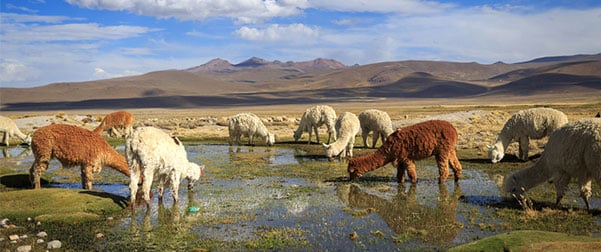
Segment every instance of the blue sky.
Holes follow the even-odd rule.
[[[545,56],[601,53],[601,0],[508,0],[494,1],[472,0],[326,0],[164,0],[3,0],[0,4],[0,87],[31,87],[57,82],[86,81],[142,74],[152,71],[170,69],[184,69],[202,64],[214,58],[221,58],[236,64],[254,56],[268,60],[293,61],[305,61],[321,57],[334,59],[348,65],[367,64],[384,61],[425,60],[490,63],[501,61],[512,63]]]

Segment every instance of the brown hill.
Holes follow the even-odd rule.
[[[205,76],[184,71],[172,70],[162,71],[152,72],[138,76],[126,77],[95,81],[72,83],[58,83],[32,88],[0,88],[0,98],[2,105],[14,103],[29,102],[65,102],[95,99],[115,99],[141,97],[166,96],[179,95],[218,95],[227,93],[233,90],[237,92],[246,92],[254,90],[247,85],[236,83],[229,83],[213,79]]]
[[[339,101],[348,101],[357,99],[426,98],[450,98],[488,99],[495,96],[507,96],[544,95],[545,99],[572,97],[601,97],[601,56],[580,56],[560,57],[515,64],[496,63],[488,64],[431,61],[411,61],[385,62],[359,66],[346,67],[332,60],[320,59],[304,62],[270,62],[255,57],[235,65],[221,59],[214,59],[202,65],[184,70],[172,70],[152,72],[143,75],[77,83],[59,83],[33,88],[0,88],[1,110],[31,110],[93,108],[117,108],[230,106],[293,103],[305,103]]]

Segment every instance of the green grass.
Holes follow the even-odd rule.
[[[601,239],[584,236],[575,236],[563,233],[549,232],[528,230],[530,231],[514,231],[489,237],[470,243],[462,245],[449,249],[450,252],[457,251],[528,251],[537,250],[536,244],[542,243],[546,244],[545,248],[539,248],[540,251],[558,250],[564,250],[569,248],[568,246],[572,246],[578,250],[578,248],[582,249],[585,243],[600,243]],[[593,244],[597,249],[601,248],[601,244]]]
[[[51,189],[21,190],[0,192],[0,216],[14,220],[24,220],[28,218],[42,221],[58,221],[66,223],[75,223],[88,220],[99,220],[104,216],[108,216],[119,212],[127,206],[127,202],[125,198],[115,195],[103,192],[69,189],[61,189],[53,188]]]

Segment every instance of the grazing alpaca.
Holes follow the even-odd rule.
[[[318,131],[318,128],[324,124],[326,124],[328,131],[328,139],[327,143],[329,144],[331,140],[332,135],[334,135],[334,140],[336,140],[335,122],[337,118],[337,116],[333,108],[329,106],[325,105],[317,105],[306,110],[302,116],[298,127],[293,135],[295,142],[298,142],[303,132],[308,132],[309,136],[308,143],[309,145],[311,143],[312,133],[314,130],[316,137],[317,144],[320,142]]]
[[[25,144],[30,145],[31,143],[31,137],[30,135],[26,135],[21,132],[17,126],[14,121],[7,117],[1,116],[0,117],[0,132],[3,132],[3,144],[5,144],[8,148],[9,144],[9,141],[12,136],[16,136],[20,138]]]
[[[337,120],[335,126],[337,134],[337,140],[330,145],[323,143],[326,155],[331,162],[335,158],[333,157],[339,156],[343,158],[347,157],[351,158],[356,135],[359,133],[360,128],[360,124],[359,120],[355,114],[348,112],[344,112],[346,113],[341,114]]]
[[[275,135],[269,132],[259,117],[254,114],[250,113],[240,113],[230,118],[228,127],[229,131],[229,145],[232,145],[234,140],[235,140],[238,145],[240,145],[240,136],[247,136],[249,139],[248,145],[254,145],[254,136],[265,138],[265,144],[271,146],[275,143]]]
[[[41,173],[47,169],[50,160],[54,158],[60,161],[63,167],[69,167],[78,165],[81,167],[82,189],[92,189],[93,174],[100,172],[103,166],[108,166],[120,172],[129,177],[130,172],[125,158],[114,150],[100,135],[86,129],[71,125],[61,124],[52,124],[38,129],[34,132],[31,146],[35,159],[30,171],[30,178],[35,189],[40,188],[40,179]]]
[[[126,111],[116,111],[105,116],[101,123],[98,127],[93,130],[94,132],[99,134],[104,131],[108,131],[108,132],[111,137],[115,137],[120,135],[126,137],[133,131],[134,116],[130,113]],[[119,131],[123,129],[123,132]]]
[[[144,200],[148,208],[150,205],[150,194],[154,176],[158,176],[158,195],[160,201],[162,201],[165,187],[169,187],[173,196],[174,203],[178,203],[178,192],[181,179],[185,178],[188,179],[188,188],[192,189],[193,183],[200,178],[204,167],[188,161],[187,154],[183,144],[178,138],[169,136],[168,134],[159,129],[151,127],[139,127],[133,131],[131,135],[126,139],[126,148],[127,162],[131,168],[130,187],[131,194],[130,199],[131,206],[135,205],[138,188],[138,178],[142,178],[142,192]]]
[[[356,180],[365,173],[376,169],[392,162],[397,164],[397,177],[399,183],[404,183],[405,175],[406,170],[412,183],[417,183],[417,178],[414,161],[423,159],[431,156],[435,156],[439,171],[439,183],[445,182],[449,174],[449,163],[453,170],[456,183],[462,174],[462,167],[457,158],[455,147],[458,137],[456,129],[447,121],[435,120],[427,121],[403,128],[397,130],[391,134],[380,148],[374,153],[370,155],[354,158],[349,160],[348,169],[350,180]]]
[[[372,147],[375,148],[379,137],[383,144],[387,137],[393,132],[391,119],[387,113],[383,111],[375,109],[369,109],[361,112],[358,116],[361,126],[363,141],[365,147],[368,147],[367,140],[369,132],[373,131],[372,143]]]
[[[528,159],[529,145],[529,139],[540,139],[549,135],[568,122],[567,116],[560,111],[549,108],[534,108],[523,110],[516,113],[506,122],[496,141],[493,146],[489,146],[489,157],[493,163],[499,162],[504,156],[505,151],[510,143],[516,139],[519,143],[519,158],[524,161]]]
[[[587,209],[590,209],[589,200],[591,196],[591,182],[594,178],[601,186],[601,118],[591,118],[572,122],[557,130],[551,135],[539,160],[532,166],[512,174],[505,179],[503,187],[505,191],[513,194],[519,199],[524,199],[523,194],[532,188],[551,179],[553,180],[556,188],[556,203],[559,204],[572,177],[577,178],[579,183],[581,196],[585,202]]]

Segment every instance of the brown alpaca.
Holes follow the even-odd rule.
[[[99,173],[103,166],[108,166],[120,172],[129,177],[130,173],[126,159],[112,148],[103,137],[86,129],[71,125],[61,124],[53,124],[38,129],[34,132],[31,147],[35,160],[30,170],[30,178],[35,189],[40,188],[40,176],[48,167],[49,161],[54,158],[60,161],[63,167],[67,167],[79,165],[81,168],[82,188],[87,189],[92,189],[93,173]]]
[[[134,118],[132,114],[126,111],[116,111],[105,116],[101,123],[94,131],[95,133],[99,134],[104,131],[108,131],[108,132],[111,137],[115,137],[119,135],[126,137],[132,132],[133,126]],[[119,131],[123,130],[124,132]]]
[[[365,173],[374,170],[391,162],[397,166],[397,177],[399,183],[404,183],[405,175],[406,170],[412,183],[417,183],[417,178],[414,161],[424,159],[431,156],[435,156],[439,170],[439,183],[444,183],[449,175],[449,163],[453,170],[456,183],[462,174],[462,168],[457,158],[455,147],[458,136],[456,130],[449,122],[438,120],[431,120],[403,128],[397,130],[387,137],[386,141],[375,153],[361,157],[349,159],[348,170],[350,176],[350,180],[356,180]]]

